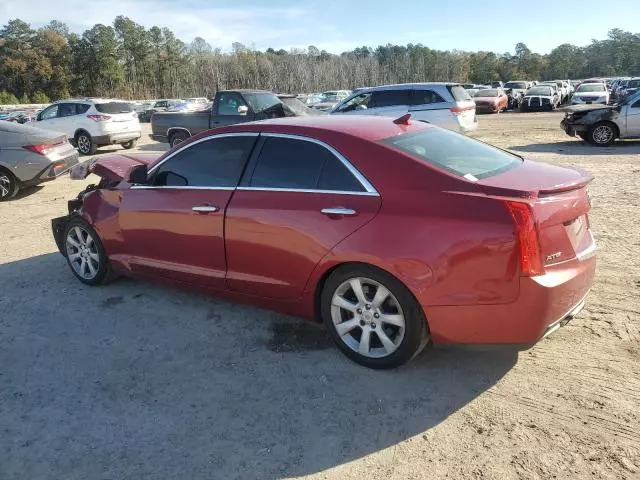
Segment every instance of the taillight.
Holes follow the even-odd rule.
[[[510,201],[505,201],[504,203],[512,218],[515,226],[520,268],[523,276],[531,276],[540,275],[544,273],[537,227],[533,212],[531,208],[527,203]]]
[[[107,115],[102,115],[90,114],[92,115],[87,115],[87,118],[97,122],[103,121],[107,121],[111,119],[111,117]]]
[[[459,115],[467,111],[471,110],[475,110],[475,103],[474,105],[465,107],[457,106],[457,105],[451,108],[450,111],[455,115]]]
[[[39,144],[37,145],[33,145],[23,146],[23,148],[30,151],[41,155],[45,155],[49,153],[52,149],[56,147],[58,144]]]

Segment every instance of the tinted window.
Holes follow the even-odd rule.
[[[90,104],[76,104],[77,115],[78,114],[82,114],[86,112],[87,112],[90,107]]]
[[[245,97],[247,101],[250,105],[254,112],[261,112],[273,106],[281,103],[277,96],[271,93],[265,92],[258,93],[245,93]]]
[[[425,104],[442,103],[446,101],[437,93],[432,90],[416,90],[412,92],[411,103],[413,105],[421,105]]]
[[[402,90],[392,90],[374,91],[369,102],[368,108],[376,108],[393,106],[404,105],[409,105],[409,90],[404,89]]]
[[[216,138],[195,144],[181,151],[159,167],[154,176],[153,186],[191,186],[214,187],[236,187],[246,160],[255,140],[253,136],[232,136]]]
[[[406,134],[389,138],[383,141],[409,154],[418,159],[446,170],[460,176],[471,175],[479,179],[500,173],[521,164],[521,159],[496,148],[445,129],[429,128],[414,134]]]
[[[365,191],[364,187],[360,183],[340,160],[331,154],[323,167],[317,189],[324,190],[344,191],[353,192],[360,192]]]
[[[124,102],[111,102],[107,103],[94,104],[96,109],[99,113],[109,114],[130,113],[135,111],[133,104]]]
[[[455,85],[451,86],[448,86],[447,88],[453,97],[456,101],[464,101],[471,100],[471,98],[466,90],[460,85]]]
[[[56,118],[58,113],[59,105],[54,105],[42,111],[40,119],[42,120],[46,120],[54,118]]]
[[[638,100],[634,103],[632,104],[630,108],[640,108],[640,99]]]
[[[243,106],[247,106],[243,99],[238,93],[230,92],[224,92],[219,95],[218,100],[218,115],[239,115],[238,107]]]
[[[361,93],[363,94],[357,95],[346,102],[342,106],[341,105],[337,111],[341,112],[345,112],[360,109],[365,109],[369,107],[369,103],[372,95],[371,93]]]
[[[61,104],[59,105],[58,114],[59,117],[64,117],[73,116],[77,114],[76,105],[74,104],[70,104],[66,103],[68,104]]]

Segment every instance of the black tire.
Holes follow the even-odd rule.
[[[81,155],[91,155],[96,153],[97,147],[90,134],[84,131],[81,131],[76,134],[75,139],[76,148]]]
[[[122,144],[122,147],[125,149],[131,149],[135,148],[137,144],[137,140],[132,140],[128,142]]]
[[[106,283],[111,280],[116,276],[110,265],[105,251],[99,236],[95,231],[84,219],[79,216],[75,216],[70,219],[65,228],[62,240],[63,251],[72,272],[82,283],[92,286],[100,285]],[[87,273],[86,276],[79,274],[79,269]],[[84,251],[79,248],[88,244]],[[82,255],[77,261],[75,255]],[[83,260],[86,266],[83,268],[81,267]],[[91,242],[87,241],[90,236]],[[92,266],[96,273],[91,270]],[[86,244],[81,244],[83,240]],[[90,255],[95,255],[95,257],[90,257]]]
[[[186,140],[191,137],[187,133],[182,131],[178,131],[170,136],[169,141],[171,149],[172,148],[178,145]]]
[[[13,174],[9,171],[5,169],[0,167],[0,201],[6,201],[14,197],[18,192],[20,188],[19,182]]]
[[[603,147],[611,146],[614,142],[618,134],[615,126],[608,122],[599,122],[590,127],[586,136],[586,140],[593,145]]]
[[[364,264],[349,264],[338,268],[327,278],[320,296],[320,311],[324,324],[338,347],[347,357],[363,366],[375,369],[387,369],[399,367],[418,355],[429,341],[427,323],[423,310],[409,290],[393,276],[377,268]],[[346,319],[342,309],[335,314],[342,318],[337,322],[360,320],[358,325],[352,327],[343,337],[338,332],[333,320],[332,303],[334,295],[351,279],[362,279],[362,285],[372,280],[386,288],[391,294],[381,305],[379,310],[371,303],[366,311],[359,310],[352,313],[353,317]],[[383,329],[385,325],[383,332],[386,338],[398,343],[392,353],[375,357],[364,355],[356,351],[354,346],[350,346],[345,342],[360,343],[365,327],[369,332],[369,352],[382,349],[386,352],[378,332]],[[381,312],[384,305],[393,305],[400,306],[395,312],[404,317],[404,331],[402,335],[400,328],[390,324],[385,324],[380,316],[374,318],[375,312]],[[372,301],[373,293],[366,285],[362,290],[368,289],[364,294],[367,301]]]

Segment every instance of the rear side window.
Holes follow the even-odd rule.
[[[513,168],[522,163],[520,158],[483,143],[444,129],[434,128],[429,128],[416,133],[392,137],[382,142],[401,150],[420,160],[446,170],[456,175],[463,177],[470,175],[478,179],[489,177]]]
[[[279,188],[309,190],[351,191],[355,192],[364,190],[360,183],[336,156],[323,146],[309,141],[295,139],[275,137],[267,137],[259,155],[249,186],[260,188]]]
[[[403,89],[401,90],[388,90],[374,91],[368,105],[368,108],[376,108],[403,105],[409,105],[409,94],[410,90]]]
[[[153,186],[186,186],[209,187],[236,187],[248,156],[255,140],[255,136],[230,136],[210,139],[185,148],[158,167],[152,182]]]
[[[107,103],[99,103],[95,104],[96,110],[101,113],[108,114],[130,113],[135,111],[133,104],[124,102],[111,102]]]
[[[460,85],[454,85],[452,86],[447,86],[447,88],[453,97],[457,101],[468,101],[472,100],[467,91]]]
[[[89,110],[90,106],[89,104],[76,104],[77,114],[81,114],[85,113]]]
[[[435,91],[426,89],[427,90],[414,90],[411,95],[411,105],[422,105],[427,104],[442,103],[446,101],[437,93]]]

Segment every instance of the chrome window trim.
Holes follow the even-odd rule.
[[[256,137],[259,136],[259,132],[236,132],[232,133],[223,133],[204,137],[181,147],[162,160],[162,161],[155,165],[148,171],[148,175],[152,174],[153,172],[166,162],[178,154],[191,147],[198,144],[203,142],[220,138],[235,136],[252,136]]]
[[[133,185],[129,188],[134,189],[156,189],[179,190],[210,190],[229,191],[233,191],[237,189],[234,187],[218,187],[196,186],[160,186],[138,185]]]
[[[380,195],[376,192],[349,191],[333,190],[305,189],[285,188],[258,187],[237,187],[236,190],[245,191],[254,191],[277,192],[306,193],[330,194],[347,195],[370,196],[378,197]]]
[[[342,192],[344,193],[359,194],[367,193],[379,196],[379,193],[360,171],[355,168],[343,155],[330,145],[320,140],[302,135],[265,132],[260,134],[265,137],[272,137],[306,141],[319,145],[323,147],[340,160],[340,161],[358,181],[366,191],[364,192]],[[317,192],[321,193],[334,192],[315,189],[262,188],[260,187],[246,187],[247,189],[271,191],[284,191]]]

